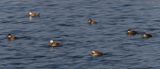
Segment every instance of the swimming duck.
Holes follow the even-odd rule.
[[[88,21],[89,24],[96,24],[97,23],[95,19],[93,19],[89,18]]]
[[[90,55],[94,57],[98,57],[103,55],[103,53],[99,51],[95,50],[94,50],[92,51],[91,51]]]
[[[152,35],[148,33],[144,33],[143,36],[143,38],[148,38],[152,37]]]
[[[29,11],[28,16],[34,17],[39,16],[40,16],[40,13]]]
[[[13,41],[14,40],[18,38],[14,35],[10,34],[9,33],[7,37],[9,41]]]
[[[49,45],[49,46],[53,47],[57,47],[62,45],[62,43],[56,41],[50,40]]]
[[[128,29],[127,34],[130,35],[134,35],[138,34],[138,32],[131,29]]]

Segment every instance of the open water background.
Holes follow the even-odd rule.
[[[160,69],[160,7],[160,0],[0,0],[0,62],[0,69]],[[148,32],[153,34],[153,38],[147,39],[142,39],[140,34],[129,38],[126,34],[128,28],[132,28],[138,31],[144,32]],[[50,39],[63,42],[63,46],[61,47],[52,48],[47,45]],[[91,50],[99,50],[105,53],[105,56],[95,58],[90,56],[89,54]],[[28,10],[32,10],[41,13],[41,17],[30,18],[26,17]],[[6,38],[7,33],[11,33],[21,38],[17,40],[9,42]],[[91,25],[87,24],[88,18],[96,19],[98,23],[95,25]]]

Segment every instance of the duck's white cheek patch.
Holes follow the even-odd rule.
[[[9,39],[11,36],[8,36]]]
[[[30,13],[29,11],[29,15],[32,15],[31,11]]]
[[[53,43],[53,40],[50,40],[50,43]]]

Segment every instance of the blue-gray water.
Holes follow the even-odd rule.
[[[0,35],[0,69],[160,69],[160,34],[160,0],[0,0]],[[129,38],[126,34],[127,28],[132,28],[139,31],[144,32],[148,32],[153,34],[153,38],[147,39],[142,39],[140,34]],[[49,47],[48,43],[50,39],[63,42],[63,46],[54,48]],[[91,50],[99,50],[105,53],[105,56],[95,58],[90,56],[89,54]],[[29,19],[26,15],[29,10],[32,10],[41,13],[42,16]],[[9,42],[6,38],[7,33],[12,33],[18,37],[24,37],[14,41]],[[87,24],[88,18],[92,18],[96,19],[98,23],[95,25],[91,25]]]

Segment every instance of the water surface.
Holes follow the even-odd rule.
[[[160,24],[160,1],[158,0],[20,0],[0,0],[0,6],[1,8],[0,13],[1,17],[0,18],[0,47],[0,69],[160,69],[160,48],[159,44]],[[141,35],[137,35],[133,37],[129,37],[125,34],[128,28],[132,28],[139,31],[143,32],[147,32],[152,33],[154,37],[146,40],[141,38]],[[50,39],[63,42],[63,47],[52,48],[47,45]],[[89,54],[91,50],[99,50],[105,53],[105,55],[101,57],[95,58],[91,57]],[[29,19],[26,15],[29,10],[38,11],[42,16]],[[5,38],[8,33],[12,33],[18,37],[22,37],[23,38],[10,42]],[[98,23],[95,25],[91,25],[87,24],[88,18],[92,18],[96,19]]]

